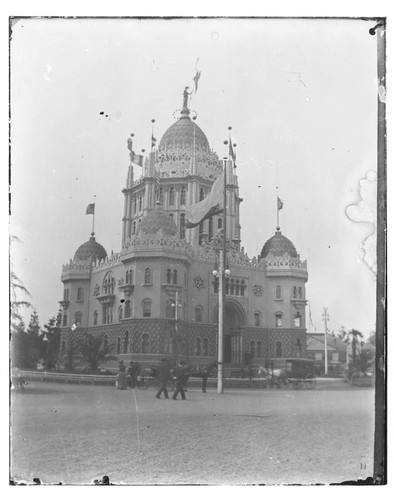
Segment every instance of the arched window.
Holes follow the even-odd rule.
[[[132,234],[136,234],[136,221],[133,221],[132,228]]]
[[[133,201],[133,210],[135,214],[137,211],[137,197],[135,197]]]
[[[175,270],[177,269],[173,270],[173,284],[177,284],[177,270]]]
[[[275,315],[275,326],[278,327],[282,327],[282,314],[281,312],[277,312]]]
[[[169,192],[169,205],[171,206],[175,205],[175,189],[174,187],[170,187]]]
[[[203,339],[202,350],[202,355],[204,356],[208,356],[209,346],[207,337]]]
[[[218,218],[218,229],[221,229],[222,227],[222,218]]]
[[[275,350],[275,357],[280,358],[283,356],[282,349],[282,343],[281,341],[277,341],[276,343]]]
[[[69,289],[64,289],[64,293],[63,300],[65,301],[69,301]]]
[[[209,240],[211,240],[213,236],[213,219],[211,216],[209,219],[208,230],[209,236]]]
[[[129,340],[129,334],[127,330],[125,333],[123,344],[123,352],[126,354],[128,352]]]
[[[79,287],[77,290],[77,301],[82,301],[83,299],[83,289]]]
[[[298,289],[299,291],[298,296],[301,300],[302,298],[302,287],[298,287],[300,288]]]
[[[251,358],[254,358],[255,356],[255,341],[251,341],[250,344],[250,354]]]
[[[282,286],[278,285],[276,287],[276,299],[278,300],[282,299],[282,292],[281,287]]]
[[[103,344],[103,348],[106,353],[108,350],[108,337],[106,334],[104,337]]]
[[[299,312],[298,311],[294,318],[294,326],[297,327],[301,327],[301,322],[302,318]]]
[[[143,317],[151,317],[151,312],[152,300],[150,299],[144,299],[142,303],[143,315]]]
[[[181,213],[180,218],[180,238],[183,239],[185,238],[185,227],[186,229],[185,222],[185,214],[183,213]]]
[[[159,192],[159,201],[162,206],[164,202],[164,191],[162,187],[160,187]]]
[[[199,305],[195,307],[195,321],[201,323],[203,320],[203,310],[202,306]]]
[[[146,284],[150,284],[152,283],[151,279],[152,280],[151,270],[150,268],[146,268],[145,271],[145,279],[144,283]]]
[[[302,358],[302,344],[300,338],[297,338],[296,345],[296,357]]]
[[[96,309],[93,314],[93,323],[95,327],[98,323],[98,312]]]
[[[166,318],[170,319],[174,319],[175,317],[175,305],[174,300],[171,299],[166,302]]]
[[[141,213],[142,209],[142,203],[143,197],[142,192],[139,196],[139,210]]]
[[[256,356],[257,358],[261,358],[262,356],[261,345],[261,341],[257,341],[256,348]]]
[[[150,339],[149,334],[143,334],[142,339],[141,348],[141,352],[144,353],[149,353],[150,351]]]
[[[195,340],[195,355],[197,356],[201,356],[201,338],[197,337]]]
[[[204,200],[205,195],[204,188],[200,188],[199,199],[200,201]]]
[[[246,287],[245,282],[244,280],[241,280],[241,296],[244,296]]]
[[[186,205],[186,191],[187,193],[186,187],[182,187],[180,193],[180,205]]]
[[[122,306],[119,306],[118,311],[118,321],[121,321],[123,318],[123,310]]]
[[[62,325],[63,327],[67,326],[67,315],[65,312],[62,317]]]
[[[115,280],[113,276],[111,271],[108,271],[104,277],[102,288],[103,292],[103,295],[113,295],[114,293],[115,284]]]
[[[127,300],[125,303],[125,318],[130,318],[131,316],[131,307],[130,300]]]
[[[83,315],[82,312],[78,311],[77,311],[74,316],[74,322],[77,326],[81,324]]]
[[[63,340],[61,344],[61,353],[64,354],[65,352],[65,341]]]
[[[171,283],[171,270],[169,269],[167,269],[166,276],[167,281],[166,281],[168,284]]]
[[[117,352],[118,356],[120,354],[121,346],[121,339],[119,336],[117,339]]]
[[[297,298],[297,288],[295,285],[293,288],[293,298]]]
[[[261,326],[261,313],[259,311],[255,311],[254,315],[255,325],[257,327]]]

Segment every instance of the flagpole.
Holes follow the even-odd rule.
[[[95,233],[94,232],[95,216],[95,203],[94,206],[93,214],[92,229],[92,235],[93,237]]]
[[[279,213],[278,198],[279,198],[278,195],[278,187],[276,187],[277,193],[277,204],[276,202],[277,208],[277,228],[276,228],[278,232],[280,230],[279,221]]]

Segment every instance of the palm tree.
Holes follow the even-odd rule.
[[[357,351],[356,346],[360,339],[363,338],[363,334],[359,330],[354,329],[347,331],[342,327],[338,336],[347,344],[351,343],[352,351],[352,359],[349,368],[350,373],[354,369],[357,358]]]

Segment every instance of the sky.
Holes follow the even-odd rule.
[[[328,330],[357,328],[367,337],[375,327],[376,295],[376,257],[374,249],[376,225],[377,114],[376,38],[369,34],[373,21],[330,19],[187,19],[176,20],[96,19],[22,19],[13,26],[11,46],[11,204],[10,233],[21,241],[11,244],[11,266],[33,296],[31,300],[43,324],[58,311],[63,289],[60,277],[62,266],[90,236],[92,218],[84,214],[89,203],[96,202],[95,234],[108,253],[120,251],[123,208],[123,196],[128,166],[127,138],[134,132],[136,152],[150,148],[151,120],[155,118],[155,136],[159,141],[181,107],[184,87],[192,85],[197,66],[201,73],[198,92],[192,95],[190,107],[198,113],[197,122],[207,136],[211,147],[222,157],[229,126],[237,149],[237,170],[241,202],[241,242],[250,258],[259,254],[266,240],[275,234],[277,193],[284,204],[280,214],[280,228],[308,263],[309,279],[306,287],[313,322],[312,330],[323,331],[323,306],[329,310]]]

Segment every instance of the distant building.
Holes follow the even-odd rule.
[[[63,267],[61,278],[64,285],[60,361],[64,363],[71,344],[86,331],[100,336],[111,349],[113,360],[137,360],[146,366],[166,356],[173,360],[182,358],[193,364],[205,364],[217,358],[218,302],[218,279],[211,274],[217,266],[223,223],[222,215],[216,215],[189,229],[186,225],[185,207],[206,198],[214,181],[223,170],[224,163],[210,147],[206,135],[190,116],[186,98],[179,118],[163,135],[157,147],[154,139],[151,152],[146,158],[134,153],[132,136],[128,140],[130,161],[124,194],[124,210],[121,216],[122,240],[119,252],[109,254],[96,240],[94,234],[76,250],[74,257]],[[307,302],[305,285],[308,278],[306,261],[302,261],[293,244],[277,227],[275,234],[266,241],[259,256],[250,259],[241,245],[240,207],[242,202],[234,163],[230,158],[227,163],[227,266],[231,273],[226,282],[226,298],[224,336],[224,363],[233,366],[244,364],[246,356],[251,356],[254,363],[264,364],[289,357],[306,357],[305,307]],[[246,223],[254,225],[264,219],[256,208],[256,219]],[[142,166],[142,177],[134,179],[134,170]]]
[[[346,343],[331,334],[327,334],[327,349],[328,371],[328,375],[341,375],[345,369],[347,358],[346,352],[349,347]],[[325,371],[325,333],[306,333],[306,356],[315,360],[315,366],[316,374],[320,375],[324,375]]]

